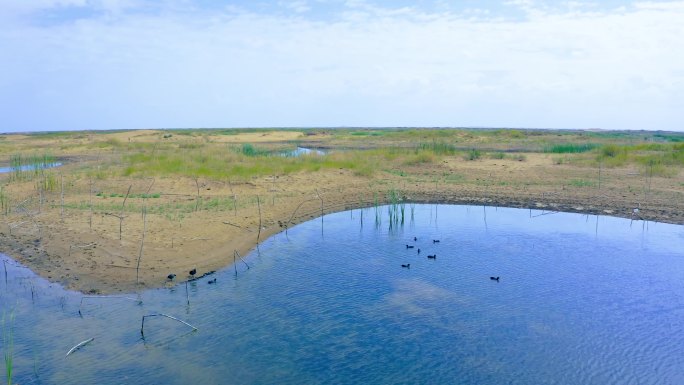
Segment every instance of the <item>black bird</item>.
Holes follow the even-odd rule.
[[[402,264],[401,266],[404,268],[410,268],[410,263],[408,264]]]
[[[167,276],[168,280],[172,281],[176,276],[176,274],[172,274],[174,273],[170,274]]]
[[[439,240],[433,240],[433,243],[438,243],[441,241]]]
[[[434,255],[427,255],[427,258],[430,259],[436,259],[436,254]]]
[[[490,280],[493,280],[499,282],[500,277],[498,276],[496,277],[490,277]]]
[[[417,249],[417,253],[420,254],[421,250],[419,249]]]
[[[412,245],[408,245],[407,243],[406,247],[407,249],[414,248],[414,246]]]
[[[417,237],[414,237],[414,242],[417,241]]]
[[[208,284],[212,284],[216,283],[217,279],[216,281],[216,278],[213,279],[208,281]]]
[[[197,271],[196,268],[193,268],[193,269],[189,271],[189,274],[193,277],[194,277]]]

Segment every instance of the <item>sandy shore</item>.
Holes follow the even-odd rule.
[[[421,171],[423,178],[407,178],[389,173],[377,173],[372,178],[357,176],[347,170],[330,170],[256,179],[240,183],[199,180],[200,198],[194,180],[189,178],[129,179],[94,181],[95,191],[105,192],[96,198],[89,194],[89,180],[70,178],[63,211],[59,194],[46,198],[46,202],[4,217],[0,230],[0,251],[18,260],[49,280],[86,293],[117,293],[171,285],[165,277],[171,273],[177,274],[177,280],[186,280],[189,269],[196,268],[199,275],[232,265],[234,250],[245,256],[260,241],[293,225],[327,213],[373,205],[376,196],[381,203],[390,189],[398,191],[407,202],[453,203],[540,209],[628,217],[639,206],[639,216],[645,220],[684,224],[684,201],[679,179],[654,178],[649,191],[633,186],[643,186],[643,178],[627,168],[605,169],[601,188],[573,186],[566,180],[594,178],[594,170],[567,165],[555,165],[545,154],[532,154],[523,162],[510,159],[467,162],[455,157]],[[125,193],[129,185],[133,195],[148,191],[152,183],[152,191],[162,192],[159,197],[152,199],[131,198],[127,204],[155,207],[190,205],[194,202],[236,198],[236,206],[224,205],[214,210],[201,210],[178,217],[162,209],[150,210],[144,218],[142,213],[125,213],[122,222],[116,209],[91,212],[78,206],[95,199],[97,203],[111,203],[112,208],[122,204],[123,198],[106,196],[108,192]],[[449,175],[467,175],[467,180],[452,180]],[[22,188],[29,190],[33,187],[28,184]]]

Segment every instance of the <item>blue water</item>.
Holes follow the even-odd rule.
[[[141,303],[127,298],[85,299],[78,314],[82,295],[51,285],[9,260],[7,283],[0,274],[0,300],[6,316],[13,311],[15,382],[23,384],[213,383],[232,384],[384,383],[479,384],[684,384],[684,227],[606,217],[487,207],[416,205],[413,220],[407,204],[404,224],[390,224],[386,207],[380,208],[381,222],[376,224],[374,208],[361,210],[333,214],[298,225],[267,240],[245,259],[251,268],[239,262],[237,278],[232,267],[216,274],[217,284],[209,285],[206,278],[188,285],[188,304],[184,285],[142,292]],[[195,332],[181,323],[160,317],[145,320],[145,340],[140,334],[141,316],[159,312],[175,316],[199,328]],[[94,341],[66,358],[65,353],[78,342],[94,337]]]
[[[55,163],[36,165],[24,165],[17,167],[0,167],[0,173],[7,173],[19,171],[30,171],[51,168],[62,166],[62,162],[55,162]]]
[[[326,150],[308,148],[302,147],[297,147],[296,149],[285,153],[284,156],[289,157],[296,157],[306,155],[324,155],[328,152],[324,151]]]

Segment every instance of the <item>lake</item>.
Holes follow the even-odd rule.
[[[14,382],[24,384],[160,384],[217,383],[226,384],[405,383],[518,384],[683,384],[684,380],[684,226],[608,217],[491,207],[405,204],[403,220],[390,221],[387,207],[333,213],[296,226],[265,241],[241,263],[198,281],[177,285],[122,297],[86,298],[35,276],[30,270],[3,256],[8,273],[0,276],[0,301],[4,318],[5,342],[9,331],[13,333]],[[146,318],[143,338],[140,327],[143,315],[167,313],[195,326],[197,330],[165,317]],[[65,358],[70,348],[92,337],[93,341]]]

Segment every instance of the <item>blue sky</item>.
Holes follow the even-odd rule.
[[[1,0],[0,13],[0,132],[67,130],[196,127],[455,126],[684,130],[684,1],[649,1],[421,0],[417,1],[351,0],[214,1],[206,0],[156,1],[139,0]]]

